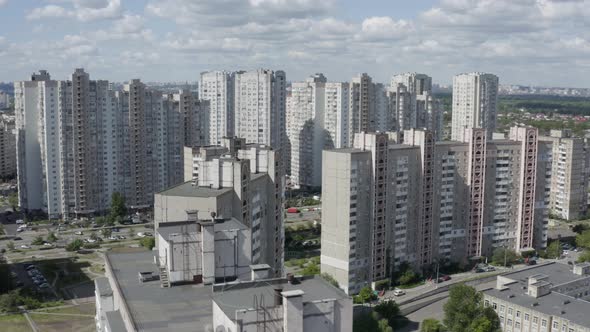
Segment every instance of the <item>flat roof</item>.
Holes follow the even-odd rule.
[[[548,282],[555,286],[567,283],[579,279],[589,277],[587,276],[581,276],[573,273],[570,266],[559,263],[554,263],[550,264],[540,265],[536,267],[504,275],[504,277],[515,280],[528,283],[528,277],[547,277],[542,280]]]
[[[233,188],[227,188],[215,189],[207,187],[202,187],[193,185],[193,181],[188,181],[183,183],[167,189],[156,194],[167,196],[195,197],[215,197],[220,196],[228,192],[233,191]]]
[[[565,295],[554,292],[548,294],[537,298],[527,295],[524,282],[517,282],[505,286],[504,290],[499,290],[494,288],[483,291],[487,295],[495,297],[507,302],[541,312],[548,315],[552,315],[564,318],[580,326],[590,327],[590,302],[578,299]]]
[[[95,279],[95,285],[99,295],[103,296],[107,296],[112,295],[112,291],[108,278],[104,277],[100,277]]]
[[[197,285],[185,285],[162,288],[159,280],[144,283],[140,283],[137,276],[139,271],[150,271],[157,272],[158,268],[154,263],[154,251],[135,253],[107,253],[107,258],[111,265],[115,277],[138,331],[176,332],[193,331],[207,331],[212,330],[212,305],[211,300],[212,290],[211,286]]]
[[[216,285],[214,288],[213,299],[229,318],[233,319],[237,310],[253,308],[254,300],[255,297],[259,300],[264,297],[265,304],[270,307],[273,306],[274,300],[275,289],[282,288],[282,293],[293,294],[290,292],[298,290],[302,291],[303,303],[321,300],[332,299],[340,300],[341,299],[350,298],[341,290],[333,286],[319,276],[301,278],[299,284],[289,284],[287,279],[282,278],[243,282],[230,283],[222,285]]]
[[[195,221],[187,221],[183,222],[168,222],[160,223],[157,231],[163,238],[167,238],[169,235],[174,234],[182,233],[184,231],[189,233],[193,233],[197,232],[197,225],[199,222]],[[227,219],[216,219],[214,225],[214,232],[220,231],[238,229],[247,229],[248,227],[236,219],[232,217]],[[212,221],[204,220],[200,222],[204,222],[209,223]]]
[[[371,151],[354,148],[337,148],[335,149],[325,150],[325,151],[341,153],[367,153]]]

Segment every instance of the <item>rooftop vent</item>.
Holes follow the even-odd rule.
[[[511,294],[507,297],[509,298],[513,298],[516,296],[513,294]]]
[[[563,305],[566,305],[570,303],[570,301],[568,300],[564,300],[563,303]]]

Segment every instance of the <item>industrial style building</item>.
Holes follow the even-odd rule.
[[[583,139],[572,137],[570,130],[551,130],[549,137],[541,137],[540,139],[552,142],[552,172],[549,208],[551,213],[560,218],[568,220],[573,220],[585,216],[587,209],[587,198],[588,176],[587,169],[590,165],[588,165],[588,153]]]
[[[230,331],[309,332],[352,332],[353,307],[351,299],[339,289],[329,284],[319,276],[310,277],[267,279],[252,278],[252,280],[235,284],[222,284],[213,286],[213,324],[216,330]]]
[[[549,193],[551,143],[539,141],[536,128],[515,128],[511,130],[510,139],[486,140],[485,129],[466,129],[466,142],[435,142],[432,132],[421,130],[407,130],[401,136],[395,133],[357,134],[354,147],[324,151],[323,159],[322,204],[322,239],[321,270],[334,276],[346,293],[356,293],[364,286],[389,277],[402,262],[408,262],[417,269],[429,268],[434,262],[446,261],[468,264],[471,258],[490,256],[495,247],[508,247],[520,251],[544,248],[547,240],[547,208]]]
[[[520,331],[539,332],[548,331],[583,332],[590,332],[590,301],[590,264],[586,263],[570,266],[557,263],[550,263],[544,265],[518,272],[498,276],[496,287],[483,291],[485,307],[492,307],[499,317],[503,331]]]
[[[222,146],[187,149],[186,173],[194,175],[191,180],[155,194],[154,219],[157,230],[163,223],[185,221],[187,211],[196,211],[197,219],[202,220],[211,218],[212,213],[218,218],[234,218],[251,229],[252,251],[252,264],[266,263],[272,267],[274,276],[283,275],[283,256],[284,234],[283,227],[284,211],[283,207],[284,193],[284,173],[279,153],[266,146],[254,144],[245,144],[243,139],[223,139],[227,147]]]
[[[465,129],[476,128],[485,128],[487,137],[492,137],[492,134],[496,128],[497,105],[499,82],[498,77],[492,74],[480,73],[475,72],[456,75],[453,79],[451,139],[455,141],[464,141]]]
[[[147,87],[138,80],[132,80],[121,90],[116,90],[106,81],[92,80],[83,69],[76,69],[69,80],[60,81],[52,80],[46,70],[32,75],[30,81],[15,82],[16,141],[19,200],[21,208],[25,210],[42,210],[53,218],[93,214],[108,209],[113,192],[123,193],[128,205],[133,208],[144,208],[152,205],[154,192],[181,182],[183,178],[182,168],[183,146],[201,144],[201,128],[206,122],[201,120],[208,107],[206,102],[201,103],[187,91],[167,95]]]

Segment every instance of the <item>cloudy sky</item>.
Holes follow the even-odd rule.
[[[555,86],[590,87],[590,0],[199,0],[0,0],[0,81],[23,80],[34,70],[45,68],[57,79],[64,79],[77,67],[85,67],[93,78],[122,81],[137,77],[147,81],[196,81],[200,71],[211,69],[250,69],[260,67],[285,70],[289,80],[300,80],[312,73],[323,72],[331,81],[348,80],[357,73],[367,72],[378,81],[386,82],[393,73],[415,71],[428,73],[439,83],[450,83],[453,74],[469,71],[486,71],[499,75],[502,83]]]

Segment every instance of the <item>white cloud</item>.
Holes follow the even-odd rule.
[[[390,17],[370,17],[362,21],[361,33],[359,35],[360,38],[366,40],[388,40],[406,37],[414,30],[413,24],[409,21],[403,20],[396,21]]]
[[[0,7],[4,5],[9,1],[7,0],[0,0]]]
[[[70,6],[65,7],[52,4],[42,7],[34,8],[26,17],[27,19],[32,20],[58,18],[75,18],[80,21],[84,22],[102,19],[111,19],[121,17],[122,13],[121,0],[70,0]]]

